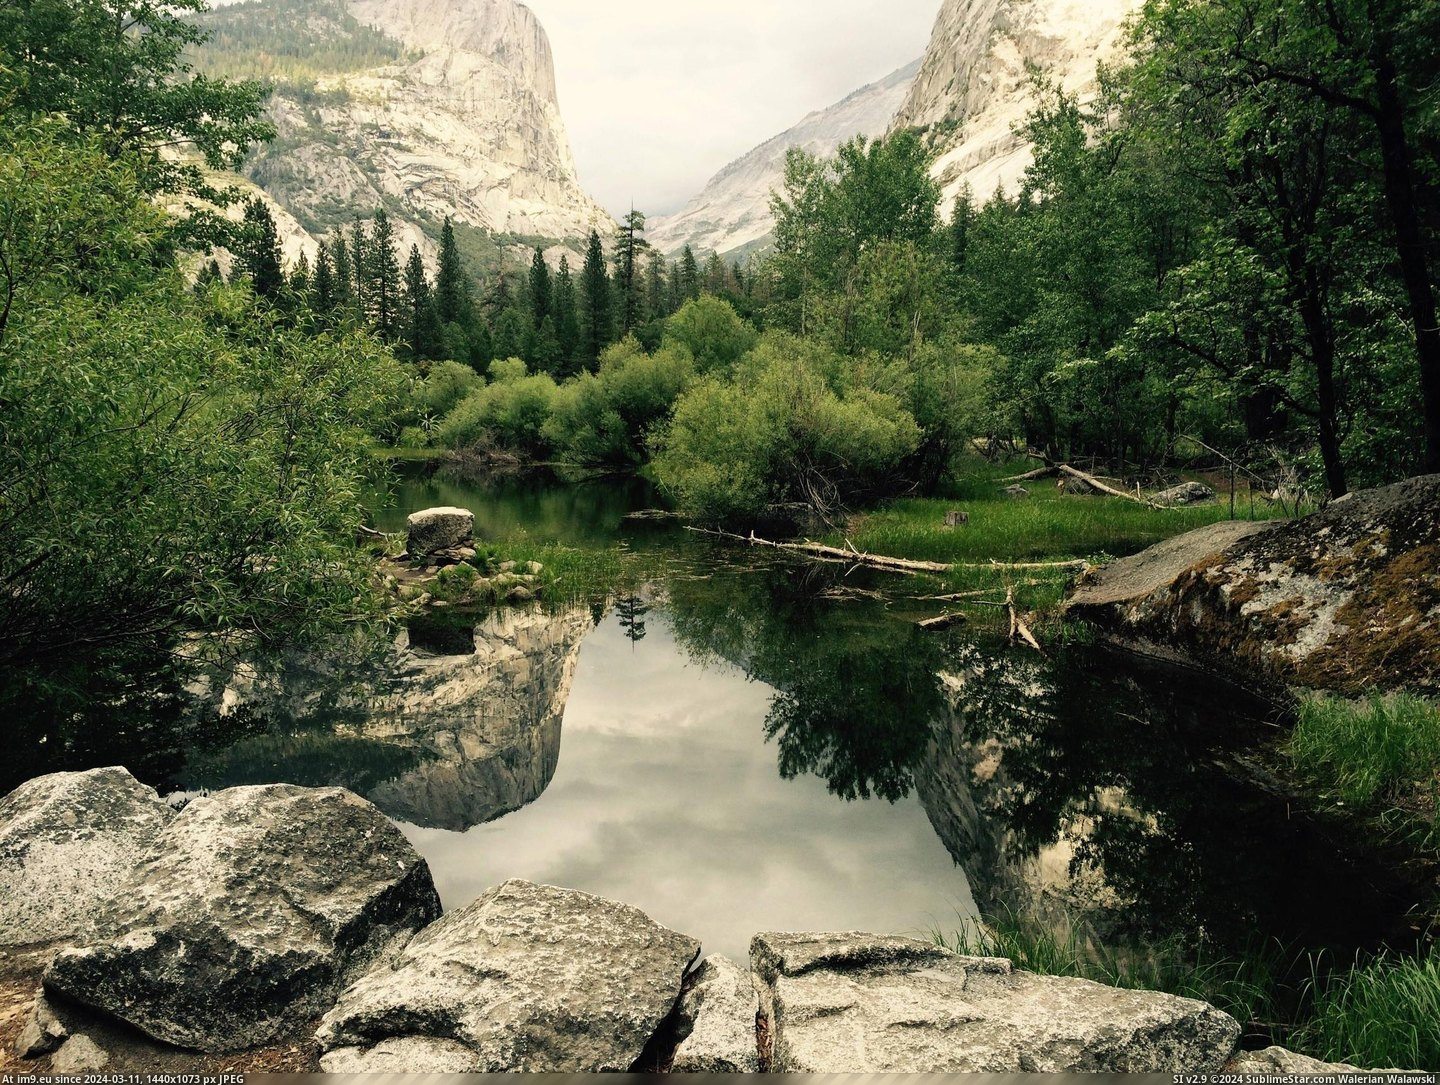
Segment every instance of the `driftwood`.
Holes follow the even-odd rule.
[[[942,574],[958,570],[988,570],[999,571],[1053,569],[1085,569],[1089,563],[1081,559],[1056,562],[1006,563],[995,562],[963,564],[950,564],[895,558],[858,551],[852,544],[847,550],[807,541],[798,543],[778,542],[764,539],[752,533],[746,536],[724,531],[687,526],[686,531],[724,539],[748,545],[778,549],[803,554],[819,560],[855,564],[911,575]]]
[[[964,614],[956,612],[946,614],[933,618],[922,620],[917,623],[919,628],[926,631],[942,631],[965,623],[969,620]]]
[[[1005,604],[1009,614],[1010,624],[1010,631],[1009,636],[1011,641],[1021,640],[1042,655],[1046,654],[1036,638],[1019,614],[1014,595],[1014,586],[1007,588]]]

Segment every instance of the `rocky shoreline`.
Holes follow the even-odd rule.
[[[1216,1008],[1191,1000],[1018,971],[1009,961],[961,956],[924,941],[864,933],[758,933],[743,964],[702,953],[698,940],[663,927],[633,907],[570,889],[510,880],[443,917],[428,866],[377,808],[349,791],[281,785],[231,788],[174,808],[119,767],[38,777],[0,800],[0,989],[0,1066],[55,1072],[168,1068],[320,1069],[331,1072],[675,1071],[937,1072],[1312,1070],[1321,1066],[1287,1052],[1239,1053],[1240,1025]]]

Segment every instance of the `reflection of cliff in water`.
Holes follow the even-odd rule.
[[[962,650],[942,680],[949,699],[914,781],[934,828],[968,875],[977,903],[986,913],[1009,912],[1056,920],[1080,917],[1103,939],[1186,937],[1239,951],[1257,940],[1350,948],[1383,938],[1409,903],[1403,887],[1291,805],[1257,771],[1245,772],[1243,753],[1264,730],[1267,707],[1211,679],[1152,669],[1135,658],[1083,646],[1070,648],[1056,661],[970,648]]]
[[[381,660],[371,662],[360,678],[311,653],[271,665],[246,665],[210,698],[212,708],[226,716],[231,740],[212,748],[195,748],[179,781],[185,786],[213,788],[267,782],[346,786],[366,796],[390,816],[419,826],[461,831],[532,803],[547,788],[558,763],[562,719],[581,643],[595,623],[588,609],[555,614],[502,608],[477,625],[429,622],[413,626]],[[233,731],[249,732],[236,742]]]

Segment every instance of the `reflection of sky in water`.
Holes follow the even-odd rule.
[[[727,665],[696,666],[678,648],[658,611],[648,616],[649,637],[632,646],[613,615],[589,637],[582,650],[565,716],[558,771],[538,801],[501,819],[461,834],[404,826],[405,833],[429,861],[446,907],[461,906],[509,876],[579,889],[635,905],[665,925],[701,939],[705,950],[744,959],[751,935],[762,930],[864,930],[882,933],[920,933],[934,925],[953,930],[958,912],[973,913],[968,886],[913,796],[893,805],[881,800],[847,803],[830,796],[822,779],[809,775],[787,782],[777,772],[775,747],[765,743],[762,726],[772,691]]]

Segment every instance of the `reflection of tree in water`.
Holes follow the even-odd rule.
[[[627,639],[636,644],[647,636],[646,616],[650,613],[651,608],[635,593],[619,596],[616,607],[619,623]]]
[[[877,796],[894,802],[910,792],[915,767],[924,755],[942,700],[937,676],[941,666],[940,640],[925,636],[909,624],[888,619],[877,606],[855,603],[839,604],[820,598],[820,592],[835,579],[829,570],[789,567],[772,572],[754,572],[672,584],[669,610],[677,639],[697,659],[721,658],[742,667],[751,678],[776,688],[764,729],[778,745],[780,773],[788,779],[810,772],[826,780],[831,792],[847,800]]]

